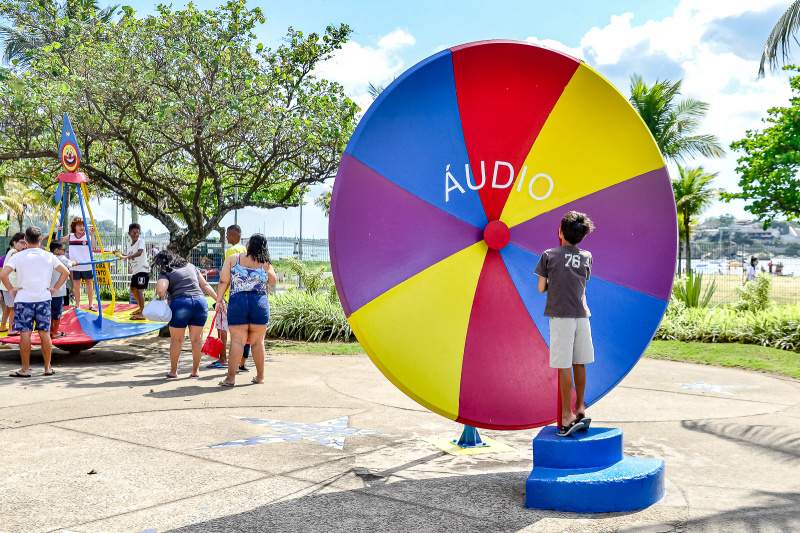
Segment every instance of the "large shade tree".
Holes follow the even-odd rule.
[[[265,20],[259,9],[247,10],[244,0],[236,0],[212,11],[200,11],[190,4],[182,11],[159,5],[156,15],[140,18],[128,7],[117,21],[60,19],[69,28],[70,42],[55,42],[32,51],[29,67],[0,72],[0,161],[50,160],[52,168],[46,179],[51,182],[55,174],[61,112],[69,112],[83,150],[82,168],[95,184],[160,220],[170,231],[171,246],[183,254],[216,229],[229,211],[246,207],[274,208],[298,205],[303,189],[335,175],[340,155],[354,127],[357,108],[338,85],[314,76],[315,67],[345,42],[351,30],[345,25],[327,28],[324,34],[306,34],[290,29],[284,43],[272,51],[255,41],[254,29]],[[0,0],[0,11],[22,32],[30,22],[27,17],[15,18],[10,8],[21,2]]]
[[[691,272],[691,230],[693,222],[712,202],[718,194],[711,184],[718,174],[708,173],[701,167],[690,168],[678,165],[679,177],[671,181],[677,209],[679,222],[682,226],[680,233],[684,246],[685,272],[688,276]]]
[[[800,75],[794,75],[790,80],[792,95],[789,105],[770,109],[765,120],[766,127],[762,130],[748,130],[743,138],[731,144],[731,148],[740,153],[737,163],[740,192],[722,194],[725,200],[740,199],[745,201],[745,209],[767,225],[771,223],[777,218],[786,218],[792,220],[800,219],[800,185],[797,180],[800,169]]]
[[[650,86],[638,75],[633,75],[630,84],[630,102],[637,111],[651,132],[662,153],[666,158],[676,161],[683,161],[689,158],[698,156],[711,157],[721,157],[725,153],[717,137],[711,134],[696,134],[701,119],[705,116],[709,107],[707,103],[691,98],[681,98],[681,81],[657,80]]]

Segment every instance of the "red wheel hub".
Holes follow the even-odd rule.
[[[492,220],[485,226],[483,234],[484,240],[489,248],[496,250],[500,250],[508,244],[510,240],[510,231],[507,225],[503,222],[499,220]]]

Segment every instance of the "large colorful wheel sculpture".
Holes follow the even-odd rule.
[[[548,364],[548,322],[543,313],[545,296],[537,292],[534,270],[542,250],[557,246],[558,222],[568,209],[587,212],[598,229],[580,245],[594,254],[594,272],[586,288],[597,361],[588,367],[587,401],[592,404],[612,389],[631,369],[648,345],[666,307],[673,279],[676,250],[676,210],[664,160],[644,123],[623,96],[610,83],[586,65],[561,53],[521,43],[491,41],[464,45],[438,53],[408,70],[380,95],[362,119],[347,148],[335,183],[330,224],[332,266],[342,304],[359,341],[386,377],[416,401],[447,418],[484,428],[517,429],[549,424],[556,416],[556,373]]]

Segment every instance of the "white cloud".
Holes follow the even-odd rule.
[[[389,50],[393,50],[416,44],[416,38],[404,29],[397,29],[382,37],[378,42],[378,47]]]
[[[571,47],[557,40],[551,39],[542,39],[535,37],[527,37],[525,41],[535,45],[565,53],[578,59],[585,59],[583,56],[583,49],[580,47]]]
[[[660,20],[635,23],[632,12],[612,16],[605,26],[591,28],[574,47],[549,39],[530,37],[528,41],[559,50],[584,59],[604,74],[626,95],[630,74],[639,73],[650,83],[656,79],[683,79],[683,95],[710,103],[710,111],[703,122],[701,132],[716,134],[726,147],[733,141],[742,137],[748,129],[763,128],[762,119],[770,107],[786,104],[790,95],[786,73],[772,74],[757,80],[758,62],[762,45],[771,27],[786,7],[784,0],[682,0],[671,15]],[[718,160],[697,159],[689,163],[720,173],[716,185],[729,190],[737,188],[738,177],[735,172],[737,154],[729,152],[724,159]],[[737,216],[745,216],[740,205],[718,204],[708,212],[714,215],[733,210]]]
[[[349,41],[327,61],[321,64],[316,71],[317,75],[340,83],[348,95],[364,110],[372,103],[372,98],[368,93],[369,83],[379,86],[386,86],[407,67],[400,55],[401,50],[416,43],[414,36],[402,29],[396,29],[379,39],[376,45],[363,44],[356,41]]]

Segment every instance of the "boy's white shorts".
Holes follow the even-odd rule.
[[[574,364],[587,364],[594,362],[594,353],[589,318],[568,318],[550,317],[550,368],[569,368]]]

